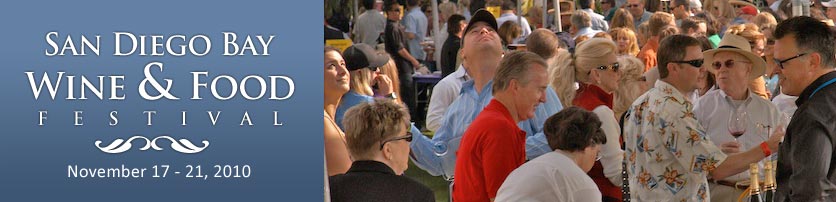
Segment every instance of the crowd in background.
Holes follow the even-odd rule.
[[[836,37],[833,26],[836,19],[836,1],[811,0],[808,16],[794,17],[791,0],[748,1],[744,0],[577,0],[573,1],[505,0],[481,0],[437,1],[436,11],[429,0],[360,0],[357,18],[350,15],[351,1],[326,1],[325,40],[346,39],[354,44],[342,50],[326,46],[324,53],[324,125],[327,199],[335,201],[435,201],[432,190],[403,174],[410,161],[422,170],[450,181],[451,201],[733,201],[748,193],[749,165],[777,162],[777,201],[836,201],[836,162],[832,153],[836,150],[836,87],[830,84],[836,82]],[[416,103],[414,75],[434,73],[443,77],[433,88],[426,110]]]

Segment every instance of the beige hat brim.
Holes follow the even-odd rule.
[[[728,48],[724,47],[719,48],[710,50],[703,52],[704,62],[705,60],[704,66],[711,72],[715,74],[717,73],[715,69],[710,65],[714,63],[714,56],[716,53],[725,51],[738,53],[746,57],[752,64],[752,70],[750,73],[748,78],[750,81],[764,75],[765,73],[766,62],[761,58],[750,52],[745,51],[737,48],[731,47]]]

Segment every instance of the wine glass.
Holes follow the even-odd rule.
[[[728,130],[734,138],[737,143],[739,137],[743,135],[746,132],[748,124],[748,115],[744,108],[745,107],[739,107],[730,115],[728,122]]]

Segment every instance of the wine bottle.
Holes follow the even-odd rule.
[[[759,180],[759,168],[757,163],[753,163],[751,164],[750,165],[750,195],[749,193],[750,198],[749,202],[763,202],[761,195]]]
[[[774,161],[769,160],[764,163],[764,167],[765,183],[763,193],[763,198],[765,202],[771,202],[773,201],[773,197],[775,193],[776,188],[775,181],[775,176],[773,164]]]

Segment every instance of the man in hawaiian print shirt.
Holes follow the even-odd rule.
[[[626,145],[625,152],[632,200],[641,201],[708,201],[710,194],[708,189],[707,178],[720,179],[745,171],[751,163],[756,163],[778,149],[779,142],[784,132],[777,132],[759,147],[755,147],[747,151],[727,156],[708,139],[703,128],[695,118],[692,110],[693,104],[683,95],[696,89],[697,76],[706,69],[702,68],[703,57],[699,41],[693,37],[682,35],[675,35],[666,38],[661,41],[657,59],[659,67],[660,80],[656,81],[655,86],[636,100],[628,111],[627,119],[624,124],[624,141]]]

